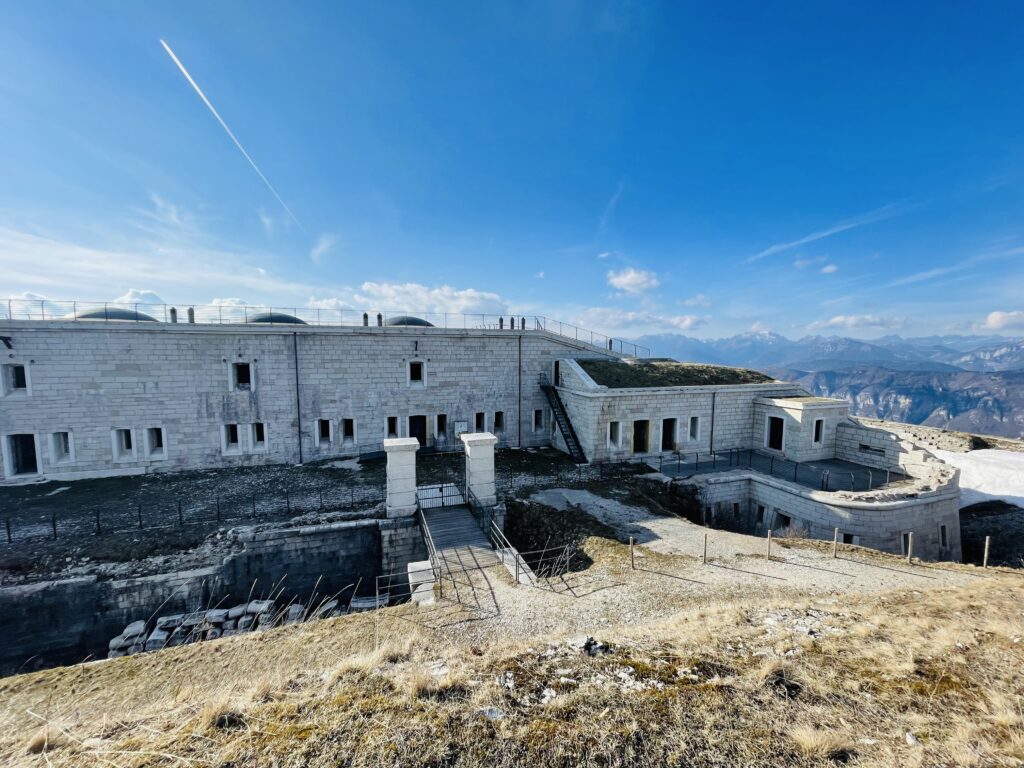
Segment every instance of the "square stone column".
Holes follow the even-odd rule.
[[[385,439],[383,443],[387,458],[386,476],[387,480],[386,511],[388,519],[415,515],[417,501],[416,490],[416,451],[419,447],[419,441],[415,438]]]
[[[465,446],[466,462],[466,479],[467,485],[482,505],[491,506],[497,503],[496,494],[494,460],[494,449],[497,439],[492,433],[463,433],[460,437]]]

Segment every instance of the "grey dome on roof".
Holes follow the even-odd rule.
[[[423,319],[411,316],[401,315],[388,318],[384,325],[391,326],[406,326],[429,327],[434,327],[433,324]]]
[[[292,324],[308,324],[301,319],[289,314],[278,312],[264,312],[248,316],[245,322],[250,323]]]
[[[156,319],[147,314],[134,310],[115,307],[106,307],[79,313],[73,317],[79,320],[101,320],[157,322]]]

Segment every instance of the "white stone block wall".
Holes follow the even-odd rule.
[[[359,445],[380,445],[386,437],[387,416],[397,417],[397,437],[409,437],[409,416],[426,416],[428,436],[435,434],[438,413],[447,415],[449,444],[455,441],[455,425],[463,421],[474,432],[476,412],[485,413],[485,428],[492,431],[496,411],[504,412],[504,431],[495,434],[505,444],[528,446],[550,445],[552,423],[548,402],[539,385],[542,372],[550,378],[554,360],[580,354],[600,356],[585,346],[543,331],[422,328],[350,328],[95,322],[3,321],[0,333],[13,341],[5,362],[23,362],[29,370],[31,393],[0,398],[0,452],[7,451],[6,434],[35,434],[40,476],[56,479],[299,461],[300,438],[304,461],[356,454]],[[56,464],[49,453],[49,436],[59,430],[71,433],[75,461]],[[136,454],[123,461],[113,460],[112,429],[132,428]],[[148,458],[143,450],[146,428],[164,428],[165,458]],[[253,386],[246,392],[231,388],[230,364],[247,361],[252,367]],[[319,418],[331,419],[334,441],[321,447],[315,427]],[[225,452],[224,425],[239,424],[239,451]],[[409,360],[424,362],[425,383],[415,386],[408,381]],[[258,451],[251,443],[251,424],[265,424],[266,448]],[[348,445],[342,441],[342,420],[346,417],[355,420],[356,439]],[[533,429],[534,410],[543,412],[543,426]],[[296,403],[296,356],[298,360],[299,408]]]

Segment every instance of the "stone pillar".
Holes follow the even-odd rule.
[[[416,450],[420,447],[417,438],[396,438],[384,440],[383,444],[387,455],[387,467],[386,471],[387,483],[386,510],[388,519],[415,515],[417,501],[416,492]]]
[[[463,433],[460,437],[465,446],[466,462],[466,479],[467,485],[482,505],[489,506],[496,504],[495,472],[494,465],[494,449],[497,439],[492,433]]]

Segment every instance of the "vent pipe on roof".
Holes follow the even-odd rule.
[[[170,316],[170,323],[178,323],[177,315],[177,311],[175,307],[171,307],[169,312]]]
[[[362,318],[363,316],[363,324],[364,326],[368,326],[368,322],[369,316],[368,318],[368,313],[364,312]]]
[[[187,311],[187,319],[188,323],[193,324],[195,323],[195,311],[193,307],[189,307]]]

